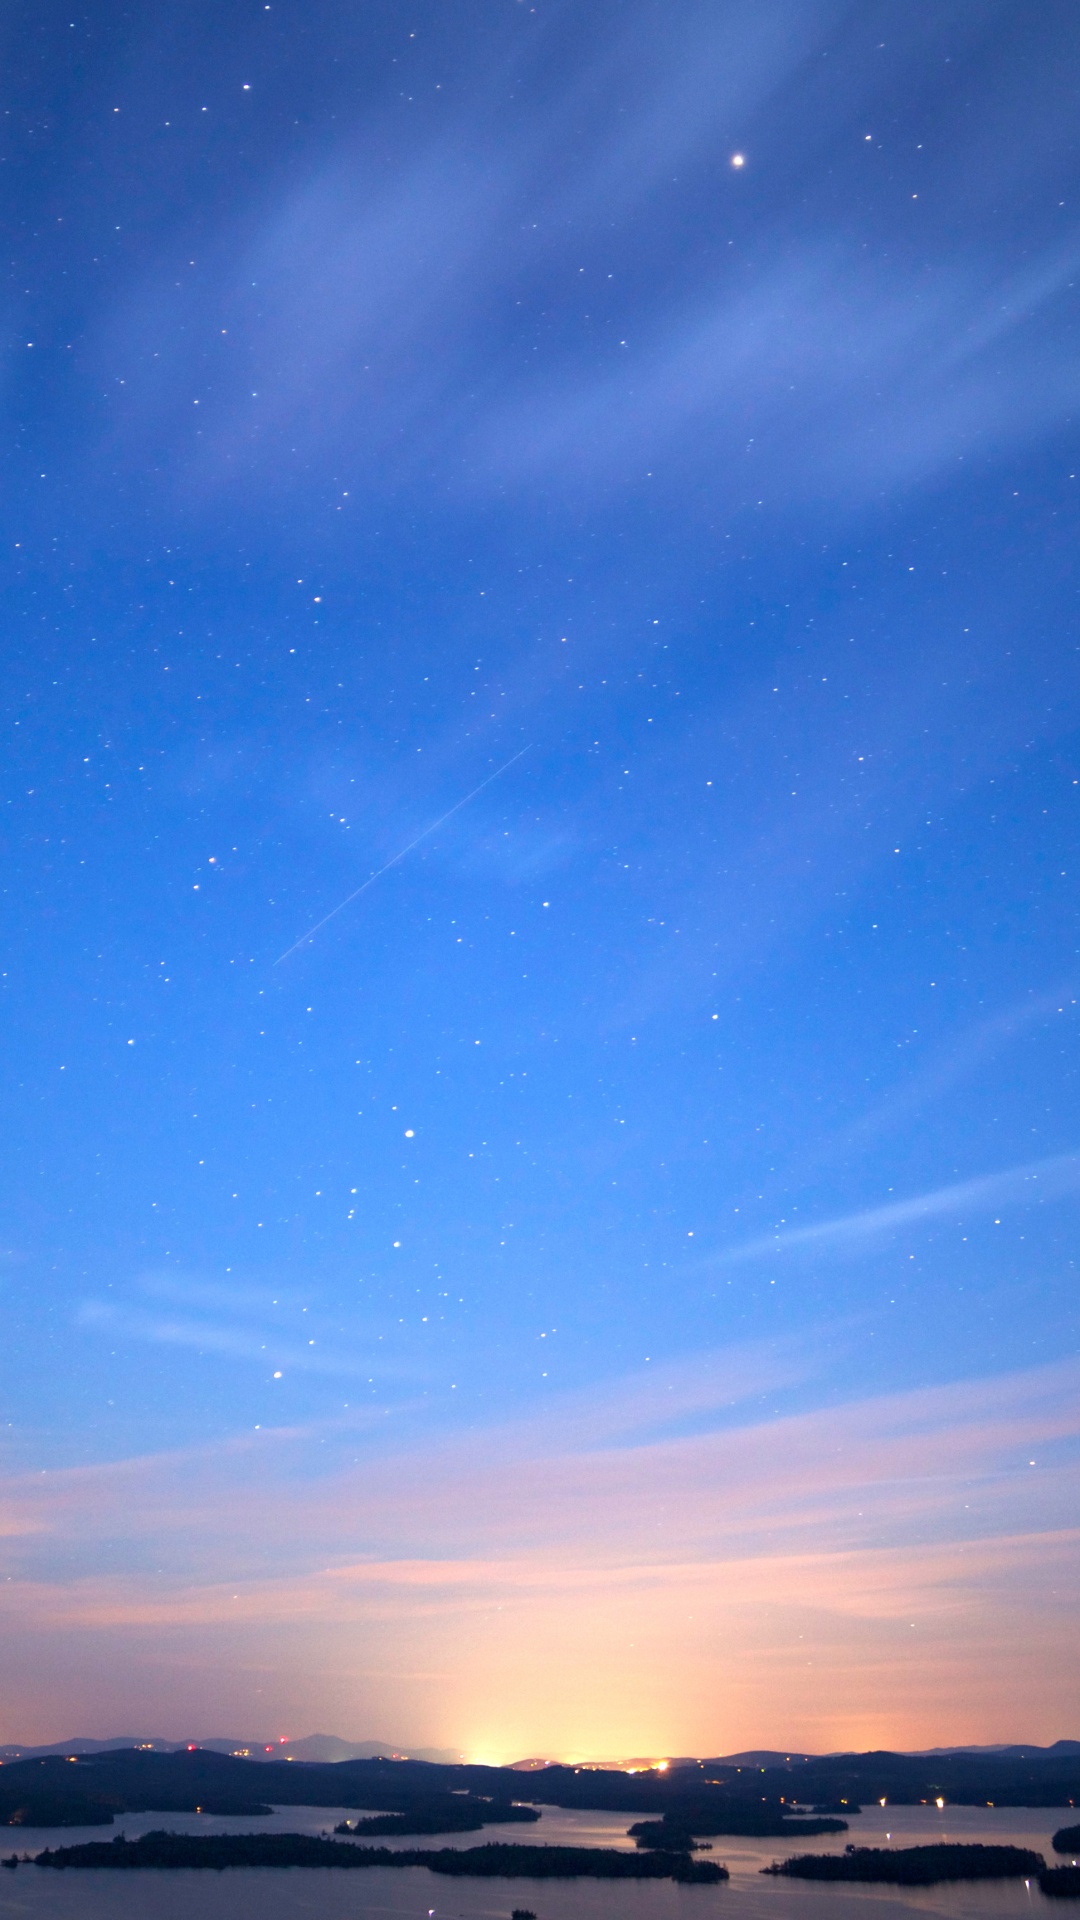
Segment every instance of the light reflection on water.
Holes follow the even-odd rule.
[[[936,1840],[979,1840],[1033,1846],[1054,1862],[1049,1838],[1058,1826],[1076,1823],[1076,1809],[872,1808],[850,1820],[850,1834],[802,1842],[717,1837],[707,1857],[729,1866],[731,1882],[718,1886],[682,1887],[670,1882],[448,1881],[423,1869],[345,1872],[304,1869],[242,1869],[214,1872],[48,1872],[28,1867],[0,1875],[0,1920],[218,1920],[414,1920],[496,1920],[508,1920],[513,1906],[534,1908],[539,1920],[762,1920],[904,1920],[907,1915],[952,1920],[1027,1920],[1035,1909],[1043,1920],[1080,1911],[1043,1898],[1036,1887],[1019,1882],[957,1883],[926,1889],[816,1885],[760,1877],[760,1868],[792,1851],[838,1851],[847,1843],[911,1845]],[[121,1816],[110,1829],[0,1829],[0,1853],[25,1852],[165,1828],[188,1833],[268,1831],[326,1833],[356,1809],[285,1807],[262,1819],[152,1813]],[[625,1834],[631,1815],[545,1809],[535,1827],[488,1827],[481,1833],[372,1841],[392,1847],[466,1847],[493,1840],[633,1847]]]

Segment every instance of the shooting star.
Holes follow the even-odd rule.
[[[379,879],[406,858],[408,854],[433,833],[455,814],[466,806],[530,750],[528,745],[516,753],[446,812],[427,827],[328,913],[310,928],[276,959],[274,966],[281,964],[314,938],[328,923],[363,894]]]

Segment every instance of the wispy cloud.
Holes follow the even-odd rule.
[[[1080,250],[1056,255],[1022,278],[988,283],[982,266],[943,261],[916,300],[849,249],[819,242],[787,245],[778,260],[765,256],[747,272],[721,274],[708,295],[643,323],[621,357],[587,378],[554,376],[541,391],[523,388],[503,415],[486,423],[483,450],[492,471],[521,481],[531,475],[584,491],[598,482],[639,486],[656,464],[707,471],[729,510],[759,496],[841,494],[866,486],[923,480],[961,458],[1039,435],[1062,421],[1079,389],[1063,358],[1048,368],[1045,345],[1029,355],[1023,333],[1073,284]],[[999,374],[1000,337],[1007,332],[1015,343],[1007,380]]]
[[[922,1194],[803,1227],[784,1226],[717,1255],[710,1264],[728,1265],[820,1246],[839,1251],[888,1237],[897,1230],[934,1219],[948,1218],[959,1224],[985,1216],[995,1207],[1033,1206],[1065,1197],[1080,1188],[1080,1152],[1067,1153],[938,1188]]]
[[[1078,270],[1076,237],[1055,229],[1026,235],[1025,256],[956,243],[973,219],[970,175],[993,168],[995,198],[1014,210],[1028,203],[1031,161],[1017,167],[1015,129],[1002,124],[996,148],[982,119],[936,176],[934,197],[910,195],[883,248],[877,224],[861,225],[862,176],[852,140],[823,158],[821,128],[874,117],[883,87],[848,8],[770,5],[690,8],[672,33],[646,5],[621,10],[615,30],[557,21],[546,29],[554,79],[537,86],[537,47],[502,45],[488,69],[458,74],[451,105],[403,144],[385,102],[287,190],[265,183],[199,246],[200,290],[178,295],[172,247],[100,322],[99,360],[128,366],[118,437],[145,441],[169,422],[183,488],[199,497],[287,486],[295,462],[346,462],[352,488],[404,484],[434,469],[471,497],[523,486],[577,502],[586,490],[642,485],[658,464],[665,484],[708,481],[714,505],[732,508],[760,497],[858,499],[874,486],[906,485],[1059,428],[1078,396],[1076,368],[1051,323]],[[713,237],[700,248],[670,245],[672,200],[711,201]],[[804,100],[815,95],[809,69],[826,52],[834,84],[828,115],[777,113],[796,73]],[[750,225],[727,163],[745,142],[769,181]],[[836,169],[851,183],[842,213],[828,200],[806,222],[806,181]],[[920,79],[932,54],[923,36],[893,48],[894,61]],[[511,97],[524,103],[493,153],[486,131]],[[1032,112],[1024,144],[1051,151],[1057,129]],[[1034,69],[1008,110],[1039,99]],[[212,329],[200,318],[207,280],[214,286]],[[203,387],[198,422],[191,420],[195,380]]]
[[[1072,982],[1046,992],[1025,994],[1023,998],[955,1036],[919,1070],[907,1072],[873,1107],[839,1130],[815,1144],[800,1156],[800,1169],[818,1168],[850,1155],[853,1149],[863,1149],[909,1120],[912,1115],[931,1109],[935,1103],[986,1068],[1009,1046],[1026,1037],[1038,1025],[1076,1015],[1078,987]]]
[[[403,1359],[393,1333],[344,1334],[321,1316],[307,1315],[304,1323],[316,1331],[298,1334],[273,1324],[265,1306],[258,1320],[236,1299],[198,1286],[185,1308],[169,1314],[145,1308],[130,1300],[85,1300],[77,1311],[80,1325],[108,1332],[112,1337],[189,1348],[197,1352],[233,1356],[267,1372],[294,1371],[381,1384],[407,1379],[417,1382],[428,1372],[421,1358]],[[219,1305],[223,1310],[212,1318],[191,1309]]]

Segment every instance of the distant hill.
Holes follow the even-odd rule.
[[[1014,1744],[1004,1745],[939,1747],[919,1751],[915,1757],[931,1757],[941,1755],[994,1755],[1022,1760],[1045,1758],[1049,1759],[1070,1758],[1080,1755],[1080,1741],[1061,1739],[1046,1747],[1035,1745]]]
[[[905,1750],[902,1756],[909,1759],[921,1759],[970,1755],[1022,1760],[1052,1760],[1074,1758],[1080,1755],[1080,1741],[1061,1739],[1046,1747],[1035,1744],[959,1745],[934,1747],[929,1749]],[[823,1755],[804,1752],[772,1750],[749,1750],[704,1760],[700,1764],[706,1766],[729,1766],[770,1768],[803,1762],[836,1760],[845,1756],[839,1751]]]
[[[313,1734],[303,1738],[269,1743],[252,1739],[215,1737],[178,1741],[141,1735],[131,1735],[100,1739],[82,1737],[40,1746],[0,1745],[0,1762],[72,1754],[85,1756],[132,1748],[161,1753],[182,1752],[193,1748],[261,1761],[278,1760],[330,1763],[369,1758],[420,1760],[442,1765],[456,1765],[464,1758],[458,1749],[397,1747],[380,1741],[351,1742],[329,1734]]]
[[[144,1735],[120,1735],[105,1739],[82,1737],[37,1746],[13,1744],[0,1746],[0,1762],[64,1755],[90,1756],[131,1748],[165,1754],[197,1749],[261,1762],[280,1761],[332,1764],[364,1759],[411,1760],[452,1767],[465,1764],[465,1756],[455,1748],[404,1747],[377,1741],[350,1741],[331,1734],[316,1733],[300,1738],[269,1741],[220,1737],[174,1740]],[[601,1771],[640,1773],[660,1765],[673,1774],[686,1767],[709,1770],[756,1769],[771,1771],[795,1766],[828,1765],[853,1757],[842,1753],[816,1755],[797,1750],[753,1749],[701,1759],[682,1757],[582,1760],[572,1764]],[[957,1759],[1028,1762],[1038,1764],[1080,1759],[1080,1740],[1060,1739],[1047,1746],[1030,1743],[943,1746],[894,1754],[896,1760],[916,1761]],[[510,1771],[526,1773],[562,1767],[569,1763],[547,1757],[528,1757],[509,1764]]]

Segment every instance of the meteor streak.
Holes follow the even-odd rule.
[[[526,747],[521,749],[446,812],[427,827],[328,913],[301,936],[275,960],[274,966],[281,964],[313,938],[336,916],[364,893],[380,878],[399,863],[422,842],[502,775],[530,749]]]

